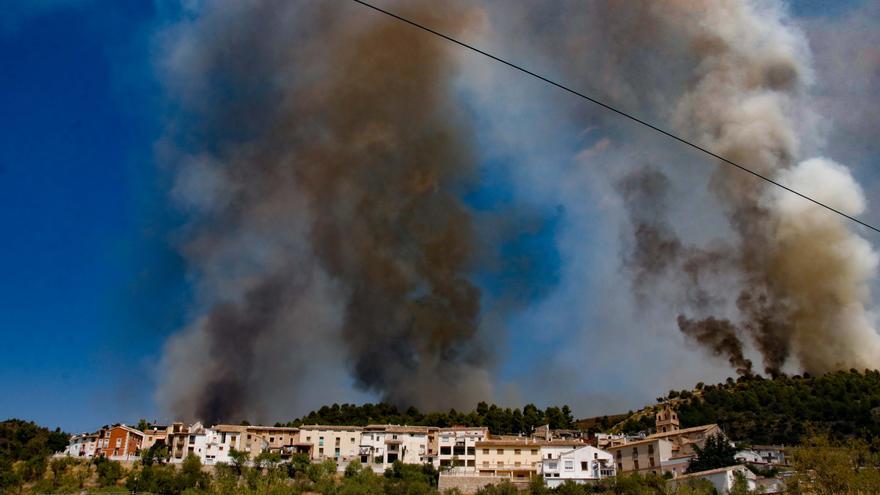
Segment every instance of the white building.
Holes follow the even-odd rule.
[[[68,446],[62,451],[62,455],[73,457],[90,458],[94,457],[97,443],[97,435],[83,433],[85,434],[75,435],[70,438]]]
[[[769,446],[753,445],[752,449],[766,464],[787,465],[787,462],[785,456],[785,447],[781,446]]]
[[[476,443],[489,437],[488,428],[484,427],[452,427],[450,428],[441,428],[436,432],[438,452],[434,462],[435,467],[457,467],[462,468],[466,471],[476,471]]]
[[[550,488],[559,486],[567,481],[571,481],[579,484],[615,476],[614,455],[588,445],[576,448],[567,447],[560,451],[558,447],[542,447],[541,473],[544,477],[545,483]]]
[[[204,465],[214,465],[222,463],[227,464],[232,464],[230,453],[233,449],[243,451],[243,438],[247,427],[231,425],[218,425],[212,428],[204,429],[205,441],[204,449],[200,456]]]
[[[762,464],[765,463],[764,459],[757,453],[751,450],[740,450],[735,454],[734,458],[737,462],[744,463]]]
[[[755,491],[757,476],[744,466],[740,465],[736,465],[727,467],[687,474],[679,476],[670,481],[673,485],[677,486],[690,480],[695,479],[702,479],[707,480],[712,483],[717,493],[724,495],[729,493],[734,486],[738,475],[743,476],[746,480],[749,491]]]
[[[421,427],[390,425],[370,425],[365,427],[361,436],[359,451],[360,463],[368,465],[375,471],[380,473],[397,461],[409,464],[423,464],[429,461],[428,449],[429,441],[429,433],[433,434],[438,429],[434,427]]]

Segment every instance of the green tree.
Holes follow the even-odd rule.
[[[737,463],[734,457],[736,453],[736,448],[729,443],[725,436],[719,433],[711,436],[707,438],[703,447],[696,444],[693,446],[696,456],[691,462],[688,468],[687,472],[691,473],[735,465]]]
[[[115,486],[123,476],[123,469],[120,463],[99,456],[95,461],[96,470],[100,486]]]
[[[198,456],[190,454],[183,460],[179,475],[179,481],[178,485],[181,490],[189,488],[204,489],[208,487],[208,478],[202,469],[202,464]]]
[[[231,448],[229,453],[229,457],[236,472],[238,476],[242,476],[246,469],[247,464],[249,460],[249,453],[232,448]]]

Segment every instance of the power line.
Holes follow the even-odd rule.
[[[785,190],[856,223],[874,231],[880,234],[880,228],[876,227],[778,182],[747,167],[737,163],[635,116],[573,89],[504,59],[411,20],[373,5],[362,0],[351,0],[357,3],[439,37],[510,67],[593,103],[617,114],[649,128],[677,141],[698,150],[727,164]]]

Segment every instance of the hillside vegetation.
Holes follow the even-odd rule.
[[[364,426],[370,424],[392,424],[447,427],[456,425],[471,426],[486,426],[493,435],[510,434],[528,434],[537,426],[549,424],[551,428],[573,428],[575,424],[571,409],[566,405],[561,407],[552,406],[542,410],[531,403],[522,408],[504,408],[481,401],[474,410],[469,412],[459,412],[454,409],[444,412],[422,413],[413,406],[402,412],[394,406],[382,403],[358,405],[348,404],[325,406],[302,417],[282,425],[289,426],[299,426],[305,424],[349,425]]]
[[[862,372],[851,370],[830,373],[819,376],[780,376],[770,379],[759,376],[745,377],[714,385],[699,384],[692,390],[671,391],[664,397],[659,397],[658,401],[669,402],[678,412],[682,428],[717,422],[733,440],[754,444],[799,444],[805,436],[816,434],[828,435],[832,440],[861,439],[869,443],[875,451],[880,449],[880,371],[868,370]],[[653,426],[653,413],[657,406],[649,406],[642,410],[628,415],[613,428],[620,431],[650,430]]]
[[[67,444],[69,436],[57,428],[53,431],[30,422],[17,419],[11,419],[0,422],[0,491],[21,482],[39,478],[47,470],[47,457],[54,452],[62,450]]]

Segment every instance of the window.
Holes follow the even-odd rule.
[[[483,461],[482,465],[485,467],[488,467],[489,465],[489,461]]]
[[[502,467],[503,466],[503,462],[502,461],[498,461],[497,464],[498,467]]]
[[[319,447],[319,454],[323,454],[324,452],[324,450],[322,446],[320,449]]]
[[[499,455],[503,455],[504,453],[504,449],[497,449],[497,454]]]
[[[622,458],[622,450],[617,450],[616,455],[617,458],[620,459]]]
[[[514,455],[521,455],[521,449],[515,449],[514,453],[516,454]]]
[[[488,455],[489,453],[489,449],[482,449],[482,453],[485,455]]]
[[[654,448],[653,444],[649,444],[648,447],[648,454],[653,454],[654,452]]]
[[[353,437],[350,438],[350,443],[355,443],[355,438]]]
[[[649,462],[651,467],[655,467],[655,460],[653,456],[652,456],[650,457],[649,458]]]
[[[623,468],[622,463],[618,463],[618,472],[622,472],[623,470]]]
[[[274,443],[275,442],[275,438],[274,437],[270,437],[269,441],[270,443]]]
[[[555,462],[551,462],[553,463],[548,463],[548,469],[551,470],[556,470],[558,466],[559,465]]]
[[[634,470],[638,471],[640,469],[639,464],[638,458],[633,461],[634,465]]]
[[[594,460],[598,459],[598,453],[594,453]]]
[[[116,441],[116,446],[117,448],[121,447],[121,438],[117,438]]]
[[[635,446],[632,450],[632,456],[635,457],[633,458],[638,457],[638,448],[636,447]]]
[[[449,446],[441,446],[440,449],[440,454],[443,455],[451,455],[451,447]]]
[[[467,455],[475,455],[475,448],[473,447],[467,447]]]
[[[574,469],[574,464],[573,460],[565,460],[564,462],[565,470],[570,471]]]
[[[521,462],[520,461],[516,461],[515,464],[516,467],[520,467],[521,466]]]
[[[531,449],[531,454],[533,455],[537,455],[538,453],[538,449]]]

